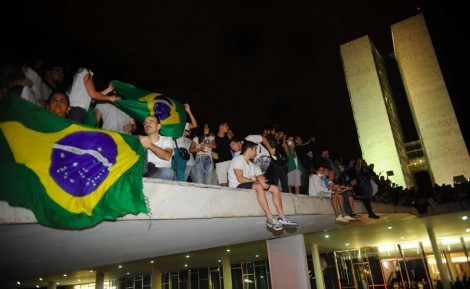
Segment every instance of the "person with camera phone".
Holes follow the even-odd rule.
[[[214,136],[210,135],[210,132],[208,124],[205,124],[201,132],[195,137],[194,137],[189,150],[190,153],[196,153],[196,162],[195,166],[196,176],[196,182],[199,183],[208,185],[212,184],[213,165],[212,154],[212,149],[216,147],[215,140]]]

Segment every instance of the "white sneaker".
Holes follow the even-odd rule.
[[[353,221],[358,220],[348,215],[344,217],[343,218],[349,221]]]
[[[341,216],[336,217],[336,221],[346,223],[350,221],[344,218],[340,215]]]

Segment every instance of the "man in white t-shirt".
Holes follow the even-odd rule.
[[[258,148],[256,143],[249,141],[245,141],[242,146],[241,150],[241,154],[233,158],[228,171],[228,177],[229,187],[248,189],[254,189],[257,193],[257,199],[259,204],[265,213],[267,218],[267,226],[275,230],[282,230],[283,225],[290,226],[297,226],[298,224],[286,217],[283,211],[281,195],[278,187],[274,185],[270,185],[264,181],[258,181],[256,176],[255,167],[251,160],[256,157]],[[279,216],[276,220],[270,210],[265,193],[266,190],[272,193],[272,199]]]
[[[161,125],[157,117],[155,116],[148,116],[143,123],[146,136],[139,136],[141,144],[147,151],[148,171],[143,175],[147,177],[169,180],[174,180],[174,173],[171,167],[171,161],[173,153],[173,142],[171,137],[160,136],[159,132]]]

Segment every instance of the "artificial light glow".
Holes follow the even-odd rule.
[[[467,233],[470,232],[470,229],[468,227],[466,230]]]
[[[60,283],[58,282],[55,284],[60,285]]]
[[[418,242],[412,242],[408,243],[403,243],[402,242],[401,247],[403,250],[408,249],[418,249],[419,247],[419,246]]]
[[[467,258],[464,256],[460,256],[462,257],[455,257],[451,258],[452,263],[464,263],[468,262]],[[429,257],[428,260],[428,264],[436,264],[436,261],[434,257]],[[446,263],[446,259],[442,259],[442,262],[445,263]]]
[[[42,281],[44,280],[40,277],[39,280]]]
[[[127,272],[126,275],[130,275],[130,272]]]
[[[154,260],[151,260],[150,263],[153,264],[154,262]]]
[[[458,238],[446,238],[444,239],[440,239],[440,242],[444,245],[460,244],[460,239]]]
[[[385,245],[383,246],[379,246],[378,248],[379,252],[383,252],[390,251],[396,250],[395,249],[394,245]]]
[[[225,250],[228,252],[230,252],[230,249]]]
[[[190,258],[190,255],[186,255],[186,258]]]
[[[94,271],[92,270],[88,271],[91,273]]]
[[[219,259],[218,261],[219,263],[223,261]]]
[[[463,221],[464,219],[464,221],[468,219],[468,217],[467,216],[463,216],[462,219]]]
[[[406,238],[402,236],[401,238],[402,240]]]
[[[64,277],[67,277],[67,274],[63,274]]]
[[[36,288],[40,288],[40,286],[38,285],[36,285]]]
[[[344,245],[348,246],[351,244],[347,243]]]
[[[122,265],[120,265],[117,267],[121,269],[122,267]]]
[[[184,267],[188,267],[188,265],[186,264],[184,264]]]
[[[329,238],[330,236],[329,235],[325,235],[325,238]]]
[[[19,281],[16,282],[18,283],[16,284],[21,285],[21,282]]]
[[[244,282],[249,283],[253,283],[253,281],[249,279],[244,279]]]
[[[392,226],[389,226],[388,229],[391,230],[392,228]]]
[[[78,282],[81,282],[80,278],[79,280],[78,278]]]
[[[258,254],[254,256],[257,258],[260,256]]]

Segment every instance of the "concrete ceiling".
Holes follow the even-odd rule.
[[[437,237],[460,236],[467,234],[465,229],[470,228],[469,221],[463,221],[462,216],[470,214],[469,210],[449,214],[418,218],[413,215],[405,213],[395,214],[383,214],[379,220],[373,220],[368,218],[345,225],[336,224],[332,215],[314,215],[292,216],[300,224],[298,228],[275,232],[267,230],[264,217],[224,218],[173,220],[126,221],[104,222],[93,228],[80,231],[56,230],[36,224],[10,225],[0,225],[0,284],[0,288],[47,286],[48,281],[58,282],[63,285],[90,283],[95,282],[95,271],[105,272],[105,280],[116,279],[130,275],[150,274],[153,260],[163,272],[184,269],[212,266],[217,266],[222,256],[229,254],[232,263],[267,259],[266,240],[298,234],[304,234],[307,253],[310,253],[310,244],[316,243],[323,252],[427,239],[427,226],[434,228]],[[21,280],[21,286],[16,285],[17,280]]]

